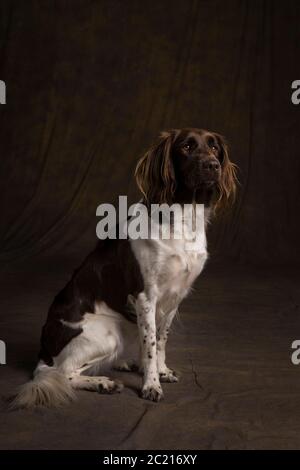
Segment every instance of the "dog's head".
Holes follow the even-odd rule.
[[[158,142],[146,152],[137,165],[135,175],[138,186],[148,204],[156,203],[160,204],[164,203],[171,204],[176,202],[187,203],[194,201],[200,203],[208,203],[214,208],[222,206],[235,194],[236,186],[236,166],[230,161],[226,143],[221,135],[201,129],[174,129],[161,134]]]

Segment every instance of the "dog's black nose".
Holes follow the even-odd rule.
[[[203,169],[212,172],[217,172],[220,168],[220,163],[215,159],[210,159],[212,158],[205,160],[203,163]]]

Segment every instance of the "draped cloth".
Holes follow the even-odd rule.
[[[103,202],[116,202],[118,194],[128,194],[133,202],[138,196],[132,174],[138,157],[150,146],[161,130],[176,127],[199,127],[217,131],[225,135],[230,145],[232,159],[239,167],[240,188],[236,204],[225,218],[221,217],[211,230],[210,250],[259,264],[299,264],[300,160],[298,156],[300,145],[299,120],[300,107],[291,103],[291,82],[300,78],[300,4],[296,1],[275,2],[271,0],[187,1],[93,1],[85,0],[46,2],[31,1],[21,2],[2,0],[0,7],[0,77],[7,85],[7,104],[0,107],[0,194],[1,214],[0,235],[1,259],[10,261],[36,253],[73,252],[90,247],[95,239],[96,207]]]

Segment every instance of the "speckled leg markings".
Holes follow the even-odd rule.
[[[163,392],[160,384],[157,363],[156,331],[155,312],[156,314],[156,299],[149,299],[144,292],[138,296],[136,304],[141,350],[141,363],[144,370],[143,385],[141,394],[143,398],[153,401],[159,401],[163,396]]]
[[[164,316],[158,329],[157,334],[157,357],[159,377],[161,382],[178,382],[178,377],[175,371],[167,367],[166,362],[166,345],[171,324],[176,313],[176,308],[169,313],[169,314]]]

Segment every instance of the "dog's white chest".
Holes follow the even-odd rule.
[[[162,313],[166,313],[177,308],[179,304],[188,293],[192,284],[201,272],[204,266],[207,256],[206,248],[199,251],[185,249],[186,245],[184,241],[180,240],[156,241],[146,241],[139,240],[133,244],[135,252],[139,261],[146,288],[149,287],[155,294],[157,300],[158,310]]]
[[[157,289],[158,287],[158,297],[161,298],[167,296],[174,295],[183,298],[195,280],[201,272],[207,258],[207,251],[200,252],[187,250],[183,249],[182,245],[178,243],[171,252],[161,253],[161,263],[158,270]]]
[[[165,239],[154,239],[142,240],[144,239],[131,240],[131,245],[139,264],[144,282],[146,294],[153,298],[155,298],[161,311],[167,312],[177,307],[180,302],[188,293],[192,284],[201,272],[207,259],[206,238],[204,225],[200,226],[200,230],[195,232],[197,236],[187,230],[182,230],[183,223],[181,219],[178,224],[174,226],[171,238]],[[196,240],[192,244],[190,240]],[[184,225],[190,228],[188,224]]]

